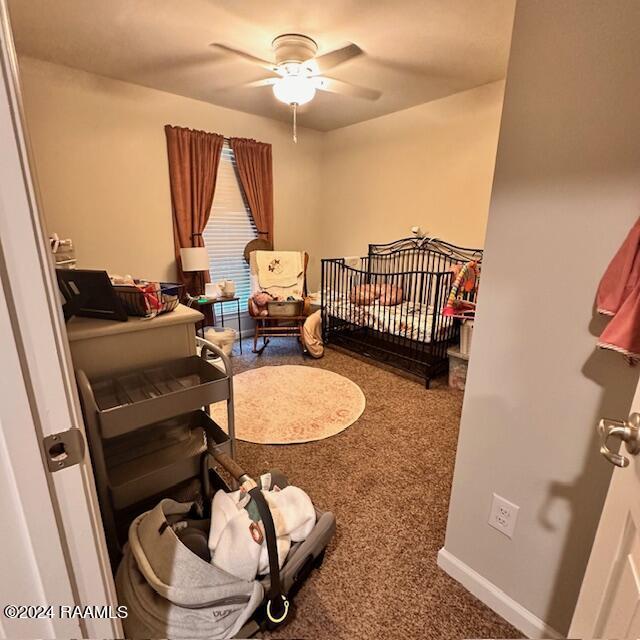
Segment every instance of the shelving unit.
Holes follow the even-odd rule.
[[[207,452],[221,451],[235,457],[235,439],[233,405],[233,383],[230,362],[218,349],[207,347],[223,360],[224,370],[208,362],[205,357],[189,356],[134,370],[128,370],[90,379],[81,369],[76,372],[109,552],[113,563],[118,561],[128,525],[132,517],[146,509],[149,502],[160,494],[166,497],[200,477]],[[226,400],[228,434],[208,415],[209,404]],[[183,491],[179,497],[184,500],[195,498],[185,496]]]

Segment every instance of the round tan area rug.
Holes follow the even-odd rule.
[[[291,365],[258,367],[234,376],[235,431],[237,439],[262,444],[288,444],[308,442],[323,439],[341,432],[358,419],[365,409],[365,397],[359,386],[344,376],[315,367]],[[212,417],[226,429],[226,402],[211,405]]]

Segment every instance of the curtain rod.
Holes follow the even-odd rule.
[[[182,127],[178,125],[172,125],[168,124],[164,126],[165,130],[168,128],[180,130],[180,129],[189,131],[194,132],[199,132],[209,134],[213,133],[209,132],[202,129],[198,129],[186,127]],[[229,143],[232,137],[226,136],[221,136],[223,137],[223,141]],[[244,139],[250,141],[261,142],[253,138],[239,138]],[[216,135],[222,135],[214,131],[213,134]],[[267,142],[262,144],[268,144]],[[233,136],[234,137],[238,136]]]

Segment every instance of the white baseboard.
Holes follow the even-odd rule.
[[[485,578],[442,547],[438,554],[438,566],[462,585],[478,599],[519,630],[528,638],[539,639],[557,639],[565,637],[556,631]]]

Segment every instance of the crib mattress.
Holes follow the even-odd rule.
[[[407,301],[400,304],[389,306],[381,305],[377,301],[370,305],[359,305],[353,304],[348,297],[330,297],[326,304],[327,311],[329,315],[349,322],[360,327],[367,327],[383,332],[422,342],[430,342],[441,338],[449,324],[446,318],[440,317],[440,326],[432,335],[432,330],[435,316],[433,306]]]

